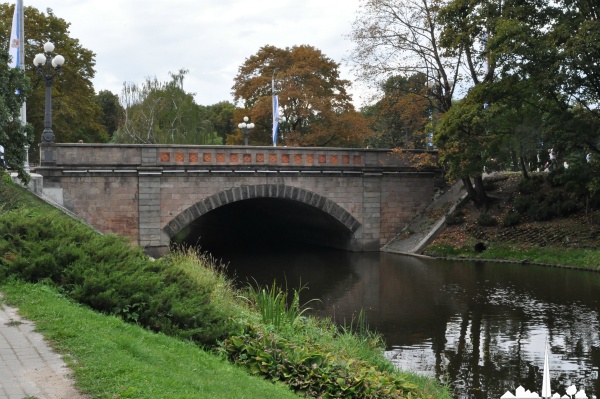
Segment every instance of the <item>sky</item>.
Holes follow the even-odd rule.
[[[353,46],[348,37],[361,0],[198,0],[23,0],[25,6],[32,6],[43,12],[50,7],[56,16],[70,23],[70,36],[79,40],[81,45],[96,54],[96,75],[93,81],[96,92],[105,89],[119,95],[124,83],[142,84],[148,77],[157,77],[159,81],[170,81],[169,72],[178,72],[181,68],[189,70],[184,81],[184,90],[194,94],[197,104],[210,105],[222,101],[232,101],[231,88],[238,69],[247,58],[257,53],[261,46],[270,45],[282,48],[305,44],[313,46],[340,65],[341,78],[352,81],[351,93],[356,107],[360,107],[366,96],[344,61]],[[60,48],[58,44],[54,52],[60,54]],[[68,59],[63,67],[68,69]]]

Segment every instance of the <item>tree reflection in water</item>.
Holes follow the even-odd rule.
[[[541,391],[545,341],[549,340],[551,347],[550,361],[552,391],[564,395],[566,387],[572,384],[585,389],[588,396],[600,393],[598,374],[600,363],[600,273],[522,265],[430,260],[379,253],[363,254],[304,248],[267,249],[236,254],[228,250],[225,260],[230,263],[230,270],[241,282],[251,277],[263,284],[270,284],[275,279],[292,289],[306,283],[310,289],[302,292],[302,302],[314,298],[320,299],[320,305],[312,313],[321,317],[330,317],[340,324],[350,321],[364,308],[371,327],[383,334],[388,345],[387,354],[398,367],[430,375],[450,384],[457,398],[498,398],[509,389],[512,393],[519,384],[532,391]]]

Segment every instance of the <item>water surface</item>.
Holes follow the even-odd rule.
[[[353,253],[320,249],[278,247],[266,249],[241,247],[238,253],[229,251],[214,254],[229,263],[229,272],[241,283],[252,279],[269,286],[274,280],[291,288],[307,285],[301,296],[303,301],[315,298],[320,301],[311,303],[314,315],[331,318],[341,324],[350,322],[363,309],[366,313],[370,327],[384,335],[387,346],[386,355],[400,368],[431,376],[451,385],[455,398],[497,398],[521,385],[529,390],[540,392],[545,342],[550,341],[550,355],[552,391],[564,395],[566,387],[572,384],[585,389],[589,397],[600,392],[598,373],[600,366],[600,273],[506,263],[443,261],[376,253]]]

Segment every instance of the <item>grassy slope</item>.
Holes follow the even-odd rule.
[[[13,282],[0,289],[5,289],[14,303],[30,319],[37,323],[42,333],[54,342],[59,350],[72,356],[71,364],[75,371],[78,385],[98,398],[129,397],[149,398],[224,397],[295,397],[287,388],[274,386],[259,378],[253,377],[223,361],[219,357],[203,351],[191,343],[187,344],[176,339],[154,334],[140,328],[122,322],[117,318],[101,315],[68,301],[46,286],[21,286]],[[11,209],[26,209],[49,216],[53,225],[68,217],[49,206],[27,192],[6,182],[4,174],[3,194],[0,198],[0,214]],[[450,399],[448,391],[433,380],[409,374],[403,376],[417,384],[427,397]],[[61,301],[90,315],[66,319],[69,313],[81,314],[72,310],[58,312]],[[353,340],[343,350],[352,357],[354,344]],[[55,299],[51,301],[45,300],[46,295]],[[109,328],[102,333],[101,325]],[[10,257],[10,251],[0,255]],[[341,339],[337,344],[345,345]],[[208,391],[215,388],[214,394]],[[156,396],[151,392],[160,392]]]
[[[558,218],[547,221],[526,220],[514,227],[502,227],[502,219],[514,208],[518,197],[517,182],[521,180],[520,175],[508,174],[508,179],[497,180],[491,194],[498,201],[488,213],[498,220],[498,226],[484,227],[478,226],[476,221],[481,212],[470,202],[466,203],[461,210],[464,215],[463,223],[447,226],[440,236],[426,248],[425,254],[437,257],[502,260],[509,260],[519,262],[578,267],[594,270],[600,270],[600,239],[596,237],[598,229],[585,214],[582,210],[568,217]],[[479,253],[474,250],[474,245],[482,241],[487,247],[485,251]],[[540,189],[548,194],[553,189],[546,185]]]
[[[35,322],[37,331],[43,334],[60,353],[67,354],[65,358],[74,372],[78,388],[94,398],[130,398],[159,399],[178,398],[290,398],[297,397],[284,386],[275,385],[263,379],[250,376],[243,370],[204,351],[192,343],[150,332],[140,327],[126,323],[117,318],[100,314],[64,298],[52,288],[41,285],[34,285],[11,281],[3,284],[0,288],[5,295],[8,303],[18,308],[22,316]]]

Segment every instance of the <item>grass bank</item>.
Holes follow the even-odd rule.
[[[450,398],[449,392],[433,381],[398,372],[384,357],[382,341],[378,336],[360,328],[339,329],[330,321],[304,317],[297,302],[283,306],[276,300],[287,296],[268,288],[238,293],[210,257],[184,252],[176,252],[162,259],[154,261],[146,257],[140,248],[133,248],[121,237],[100,235],[46,204],[6,179],[0,180],[0,279],[15,281],[6,288],[18,307],[27,306],[27,297],[18,290],[40,290],[36,295],[51,295],[87,311],[94,310],[99,323],[113,326],[97,344],[77,340],[84,330],[94,331],[98,327],[87,320],[54,318],[58,324],[51,338],[60,349],[72,354],[73,368],[85,364],[76,374],[78,384],[100,398],[129,397],[149,398],[153,396],[135,393],[144,388],[144,383],[118,382],[127,367],[132,370],[128,378],[146,380],[150,370],[168,350],[186,352],[185,346],[176,350],[161,340],[154,354],[152,334],[177,341],[194,348],[195,357],[225,367],[224,359],[241,366],[262,383],[266,379],[276,386],[284,385],[298,394],[313,397],[373,398]],[[191,397],[221,397],[198,393],[198,389],[215,383],[216,374],[230,370],[221,368],[208,374],[194,373],[199,363],[177,355],[169,358],[174,378],[202,379],[185,394]],[[123,349],[122,366],[108,358],[106,365],[96,367],[83,359],[92,359]],[[229,397],[251,397],[231,393],[244,392],[248,385],[245,379],[234,377],[229,380]],[[50,322],[58,312],[53,306],[30,314],[33,321]],[[165,388],[156,387],[157,392],[169,392],[170,378],[159,379]],[[113,385],[113,379],[117,382],[109,393],[102,391],[102,385]],[[26,285],[21,286],[16,281],[41,284],[36,288]],[[95,372],[92,377],[83,377],[83,371]],[[174,392],[171,397],[187,397]],[[121,333],[131,337],[122,339]]]
[[[426,255],[437,257],[449,258],[472,259],[505,260],[521,263],[535,263],[551,265],[576,267],[581,268],[600,271],[600,251],[589,249],[572,249],[561,247],[531,247],[526,245],[499,243],[488,243],[484,252],[476,252],[473,248],[480,241],[474,238],[470,240],[467,240],[467,244],[459,247],[445,243],[435,243],[429,246],[425,252]]]
[[[44,335],[59,352],[65,355],[64,359],[73,371],[77,386],[82,391],[95,398],[142,398],[146,399],[239,398],[298,398],[283,384],[275,385],[263,379],[250,376],[245,370],[203,350],[192,342],[154,333],[135,325],[125,322],[120,318],[101,314],[65,298],[53,287],[41,284],[30,284],[12,280],[1,285],[0,289],[5,295],[6,302],[18,308],[22,316],[35,322],[36,330]]]
[[[492,201],[486,210],[478,209],[469,201],[447,218],[447,227],[425,250],[425,254],[436,257],[501,260],[528,263],[568,266],[600,271],[600,242],[598,210],[600,206],[600,196],[585,195],[585,186],[576,179],[584,173],[569,169],[546,173],[532,173],[529,179],[524,179],[520,174],[508,173],[494,175],[483,180]]]

